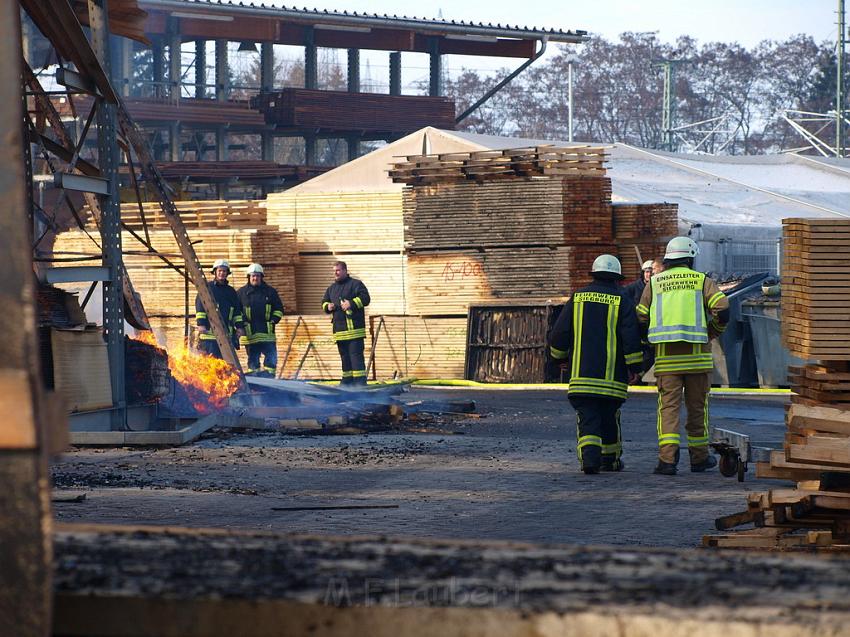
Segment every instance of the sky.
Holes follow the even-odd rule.
[[[672,42],[680,35],[688,34],[700,41],[737,41],[750,47],[765,39],[782,39],[801,32],[812,35],[816,41],[834,40],[836,35],[837,0],[683,0],[540,0],[524,3],[513,0],[373,0],[263,0],[266,4],[301,7],[435,18],[442,12],[443,18],[562,29],[581,29],[613,39],[623,31],[658,31],[661,40]]]

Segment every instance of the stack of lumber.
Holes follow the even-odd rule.
[[[847,309],[850,305],[850,263],[845,256],[850,248],[850,220],[798,219],[784,219],[783,223],[782,312],[782,332],[783,342],[792,355],[805,359],[836,360],[850,360],[850,324],[847,320]]]
[[[374,314],[404,314],[406,310],[405,295],[405,272],[407,268],[407,256],[401,253],[377,254],[363,254],[355,253],[342,255],[328,254],[304,254],[300,255],[296,273],[296,293],[301,311],[305,313],[319,313],[324,292],[333,281],[333,264],[338,260],[344,260],[347,264],[350,275],[364,282],[373,298],[368,310]]]
[[[428,378],[463,378],[466,348],[467,317],[460,317],[371,316],[370,321],[371,342],[375,345],[374,367],[377,378],[382,379],[399,377]]]
[[[164,349],[141,341],[125,337],[125,377],[126,397],[129,404],[147,404],[156,402],[171,390],[171,375],[168,364],[168,355]]]
[[[345,131],[409,133],[428,126],[451,130],[455,127],[455,106],[453,101],[444,97],[410,96],[288,88],[280,91],[261,94],[251,99],[251,107],[262,112],[266,122],[275,126]]]
[[[466,315],[469,305],[504,300],[556,300],[562,298],[572,286],[574,248],[561,246],[556,248],[543,247],[503,248],[489,248],[481,250],[443,250],[435,252],[423,252],[408,255],[407,279],[406,283],[408,310],[411,314],[432,315]]]
[[[296,311],[298,306],[295,278],[295,265],[297,258],[294,234],[267,225],[256,228],[216,229],[189,229],[189,236],[198,257],[206,270],[218,258],[228,259],[232,270],[231,283],[236,289],[246,283],[244,269],[253,262],[261,263],[265,270],[266,281],[278,290],[287,312]],[[144,252],[140,245],[127,231],[121,236],[125,252],[124,260],[135,289],[141,296],[148,314],[152,316],[182,316],[184,312],[184,278],[157,258]],[[68,253],[95,252],[95,246],[84,232],[76,230],[58,234],[54,247],[54,253]],[[183,267],[183,260],[171,230],[152,230],[149,234],[152,246],[178,267]],[[190,312],[194,313],[195,290],[190,286]]]
[[[678,205],[665,203],[635,204],[614,203],[612,209],[614,242],[617,247],[617,254],[623,266],[623,273],[627,280],[636,279],[640,274],[640,266],[643,261],[656,259],[663,255],[667,241],[678,234]],[[640,259],[635,249],[639,251]]]
[[[473,182],[457,183],[445,183],[405,189],[404,202],[405,243],[408,250],[451,249],[461,246],[480,247],[535,245],[561,245],[564,241],[562,189],[557,180],[542,180],[528,181],[516,179],[478,184]]]
[[[284,230],[297,232],[298,252],[326,253],[353,252],[398,252],[403,249],[404,237],[404,225],[402,209],[402,193],[398,191],[346,191],[309,193],[286,192],[269,195],[265,202],[267,222]]]
[[[512,179],[518,177],[548,177],[587,176],[604,177],[606,172],[604,164],[607,156],[603,148],[583,146],[559,147],[544,145],[531,148],[405,156],[405,161],[395,162],[388,173],[394,182],[415,185],[456,182],[466,180],[481,181],[497,179]]]
[[[50,337],[52,354],[53,384],[56,391],[62,398],[67,409],[71,412],[81,412],[111,407],[113,403],[107,348],[102,328],[88,328],[84,330],[63,330],[52,328]]]
[[[610,177],[571,177],[562,179],[564,239],[567,243],[612,243],[613,237],[611,200],[612,189]]]
[[[252,228],[266,225],[266,209],[261,202],[250,200],[212,200],[208,201],[176,201],[175,205],[184,224],[189,228]],[[137,202],[121,204],[121,221],[130,228],[137,230],[142,229],[142,212],[149,228],[158,229],[168,229],[170,226],[159,203],[148,202],[143,204],[141,213]]]
[[[777,548],[802,547],[850,551],[850,348],[845,344],[850,333],[843,332],[843,320],[849,298],[842,284],[850,274],[850,263],[837,257],[847,249],[850,232],[850,222],[803,219],[784,219],[785,251],[783,261],[783,337],[791,353],[801,357],[826,359],[820,363],[788,368],[793,393],[786,412],[786,432],[783,451],[771,454],[770,462],[757,464],[757,476],[793,480],[798,488],[750,494],[746,511],[720,518],[715,522],[719,531],[747,524],[755,524],[754,529],[724,535],[703,537],[703,543],[708,546]]]

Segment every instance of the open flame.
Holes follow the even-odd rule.
[[[168,365],[173,378],[182,386],[196,411],[205,414],[227,406],[229,397],[239,388],[240,380],[238,372],[225,361],[196,351],[185,346],[181,346],[174,351],[168,350]],[[152,331],[138,331],[135,339],[160,348],[155,335]]]

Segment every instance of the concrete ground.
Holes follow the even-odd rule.
[[[277,433],[213,433],[188,446],[168,449],[75,449],[63,455],[53,468],[57,496],[85,492],[85,502],[54,504],[57,521],[171,525],[347,535],[384,534],[397,537],[508,540],[561,543],[667,547],[697,547],[703,534],[712,532],[715,517],[745,509],[745,494],[784,483],[754,479],[754,467],[743,484],[717,473],[691,474],[685,452],[676,477],[655,476],[651,472],[656,460],[655,394],[631,394],[622,414],[626,469],[621,473],[586,476],[579,471],[575,451],[575,418],[563,390],[516,391],[414,388],[406,399],[474,399],[483,417],[445,423],[441,434],[384,434],[304,437]],[[712,424],[749,433],[756,442],[780,447],[784,430],[782,397],[717,397],[712,398]],[[274,508],[351,504],[398,506],[394,508],[311,511],[278,511]]]

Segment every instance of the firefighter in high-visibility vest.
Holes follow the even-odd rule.
[[[284,306],[277,291],[265,282],[265,273],[261,264],[253,263],[246,270],[248,283],[237,291],[243,310],[245,325],[245,335],[240,338],[240,342],[246,349],[249,374],[260,376],[274,376],[277,364],[277,349],[275,333],[275,326],[283,318]]]
[[[679,416],[683,395],[687,411],[685,424],[691,471],[702,472],[717,466],[717,461],[709,452],[709,414],[708,401],[713,363],[710,341],[723,333],[729,318],[729,301],[712,279],[692,268],[699,250],[698,245],[688,237],[676,237],[668,242],[663,261],[664,271],[653,276],[644,291],[637,309],[638,319],[648,325],[648,339],[655,349],[655,373],[658,392],[657,428],[659,447],[659,460],[654,472],[663,475],[676,475],[680,451]]]
[[[228,337],[235,345],[237,336],[244,336],[242,306],[235,289],[229,285],[228,278],[230,271],[229,261],[223,259],[219,259],[214,262],[211,270],[214,278],[208,285],[228,333]],[[207,312],[200,300],[200,296],[196,296],[195,305],[197,330],[199,334],[198,350],[218,358],[222,358],[222,354],[209,320]]]
[[[577,417],[577,451],[582,470],[587,474],[595,474],[601,471],[619,471],[623,470],[620,422],[620,408],[627,396],[627,384],[636,382],[642,361],[640,336],[633,303],[618,284],[622,278],[620,262],[613,256],[605,254],[595,258],[591,272],[593,283],[577,291],[569,300],[558,317],[549,335],[550,355],[557,360],[568,361],[571,366],[568,395]]]

